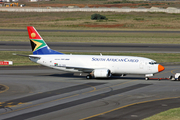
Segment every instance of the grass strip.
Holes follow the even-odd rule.
[[[46,42],[72,42],[97,43],[142,43],[161,44],[180,44],[180,40],[179,42],[180,37],[179,33],[171,33],[167,34],[163,33],[123,33],[99,32],[86,32],[82,33],[76,32],[39,32],[40,34]],[[29,40],[27,31],[23,32],[18,32],[4,31],[0,31],[0,37],[1,37],[0,41],[13,41],[30,42],[27,40]]]
[[[145,120],[180,120],[180,113],[179,115],[180,111],[180,108],[173,108],[175,109],[171,109],[167,111],[163,112],[160,113],[155,115],[148,118],[142,119]]]
[[[157,62],[162,64],[163,63],[180,64],[180,60],[179,62],[180,57],[180,53],[102,53],[103,55],[107,55],[124,56],[133,56],[146,57],[154,60],[157,61]],[[15,55],[11,55],[14,53],[28,55],[32,54],[32,52],[28,51],[1,51],[0,54],[0,61],[13,61],[13,66],[20,66],[35,65],[39,65],[35,63],[31,61],[30,61],[28,57],[24,57]],[[71,54],[90,55],[99,55],[99,53],[80,53],[74,52],[73,54],[72,52]],[[70,54],[70,53],[68,52],[63,52],[66,54]]]
[[[28,14],[25,12],[0,12],[0,22],[1,20],[0,28],[20,28],[24,29],[28,26],[34,26],[39,29],[39,28],[52,29],[105,29],[120,29],[118,30],[125,29],[169,29],[176,30],[180,28],[180,24],[179,22],[180,18],[180,14],[171,13],[173,14],[171,14],[162,12],[158,13],[154,12],[131,12],[127,13],[127,12],[123,13],[115,12],[101,12],[100,14],[104,16],[109,19],[106,21],[101,21],[91,20],[91,15],[96,13],[98,12],[45,12],[28,12]],[[110,26],[113,25],[114,27]]]

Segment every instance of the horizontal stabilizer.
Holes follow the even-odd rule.
[[[26,57],[37,58],[42,58],[38,56],[28,55],[18,54],[14,53],[12,54],[15,55]]]

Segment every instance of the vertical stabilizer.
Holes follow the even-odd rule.
[[[53,50],[48,47],[48,46],[36,30],[33,26],[28,26],[27,28],[28,32],[31,45],[32,49],[34,55],[38,55],[53,54],[64,54]]]

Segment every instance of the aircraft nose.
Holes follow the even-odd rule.
[[[158,72],[160,72],[164,70],[165,68],[161,65],[159,63],[158,68]]]

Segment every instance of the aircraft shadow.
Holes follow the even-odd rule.
[[[57,77],[61,77],[74,78],[84,78],[86,76],[79,76],[75,75],[72,73],[67,73],[63,74],[52,74],[47,76]]]
[[[141,80],[145,80],[145,78],[143,77],[125,77],[127,76],[123,77],[117,76],[113,76],[110,78],[92,78],[95,80],[117,80],[118,79],[127,80],[131,79],[132,80],[138,80],[136,79]],[[73,73],[65,73],[63,74],[55,74],[45,75],[48,76],[55,77],[59,77],[74,78],[83,78],[87,80],[89,80],[85,78],[87,77],[83,75],[82,76],[78,75],[74,75]],[[90,80],[92,80],[91,78]]]

